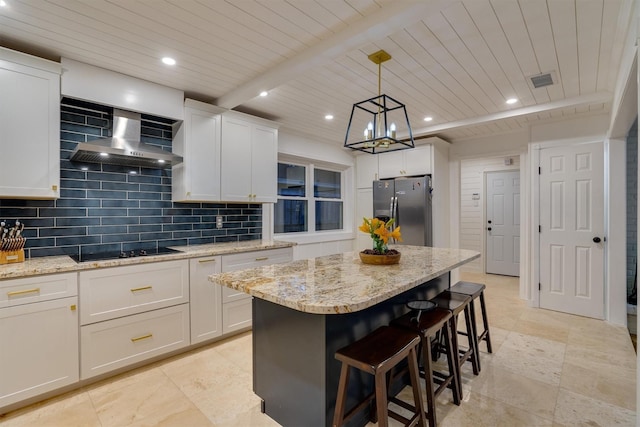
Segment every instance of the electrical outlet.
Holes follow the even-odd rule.
[[[216,217],[216,228],[219,229],[223,228],[223,217],[219,215],[217,216]]]

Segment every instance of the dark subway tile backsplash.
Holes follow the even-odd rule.
[[[171,171],[98,164],[80,164],[68,160],[77,143],[103,136],[110,136],[112,108],[64,98],[61,105],[60,198],[54,201],[44,200],[0,199],[0,220],[6,220],[11,225],[18,219],[25,224],[26,256],[31,257],[112,251],[127,251],[146,248],[253,240],[261,239],[262,210],[259,204],[193,203],[171,203]],[[172,120],[142,114],[142,141],[171,150]],[[223,229],[216,229],[215,218],[218,214],[223,216]]]

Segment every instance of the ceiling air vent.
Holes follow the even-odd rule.
[[[547,86],[554,84],[554,79],[552,73],[544,73],[542,74],[541,74],[529,77],[532,85],[533,85],[533,88],[539,88]]]

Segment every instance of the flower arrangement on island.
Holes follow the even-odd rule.
[[[373,241],[373,249],[368,249],[361,252],[366,254],[379,255],[394,255],[400,253],[394,249],[389,249],[387,245],[390,238],[392,238],[398,241],[402,241],[400,226],[392,228],[395,220],[391,219],[386,222],[377,218],[363,218],[363,222],[359,229],[361,231],[370,235]]]

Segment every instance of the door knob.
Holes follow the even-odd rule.
[[[593,240],[593,242],[598,243],[602,242],[600,241],[602,240],[598,237],[594,237]]]

